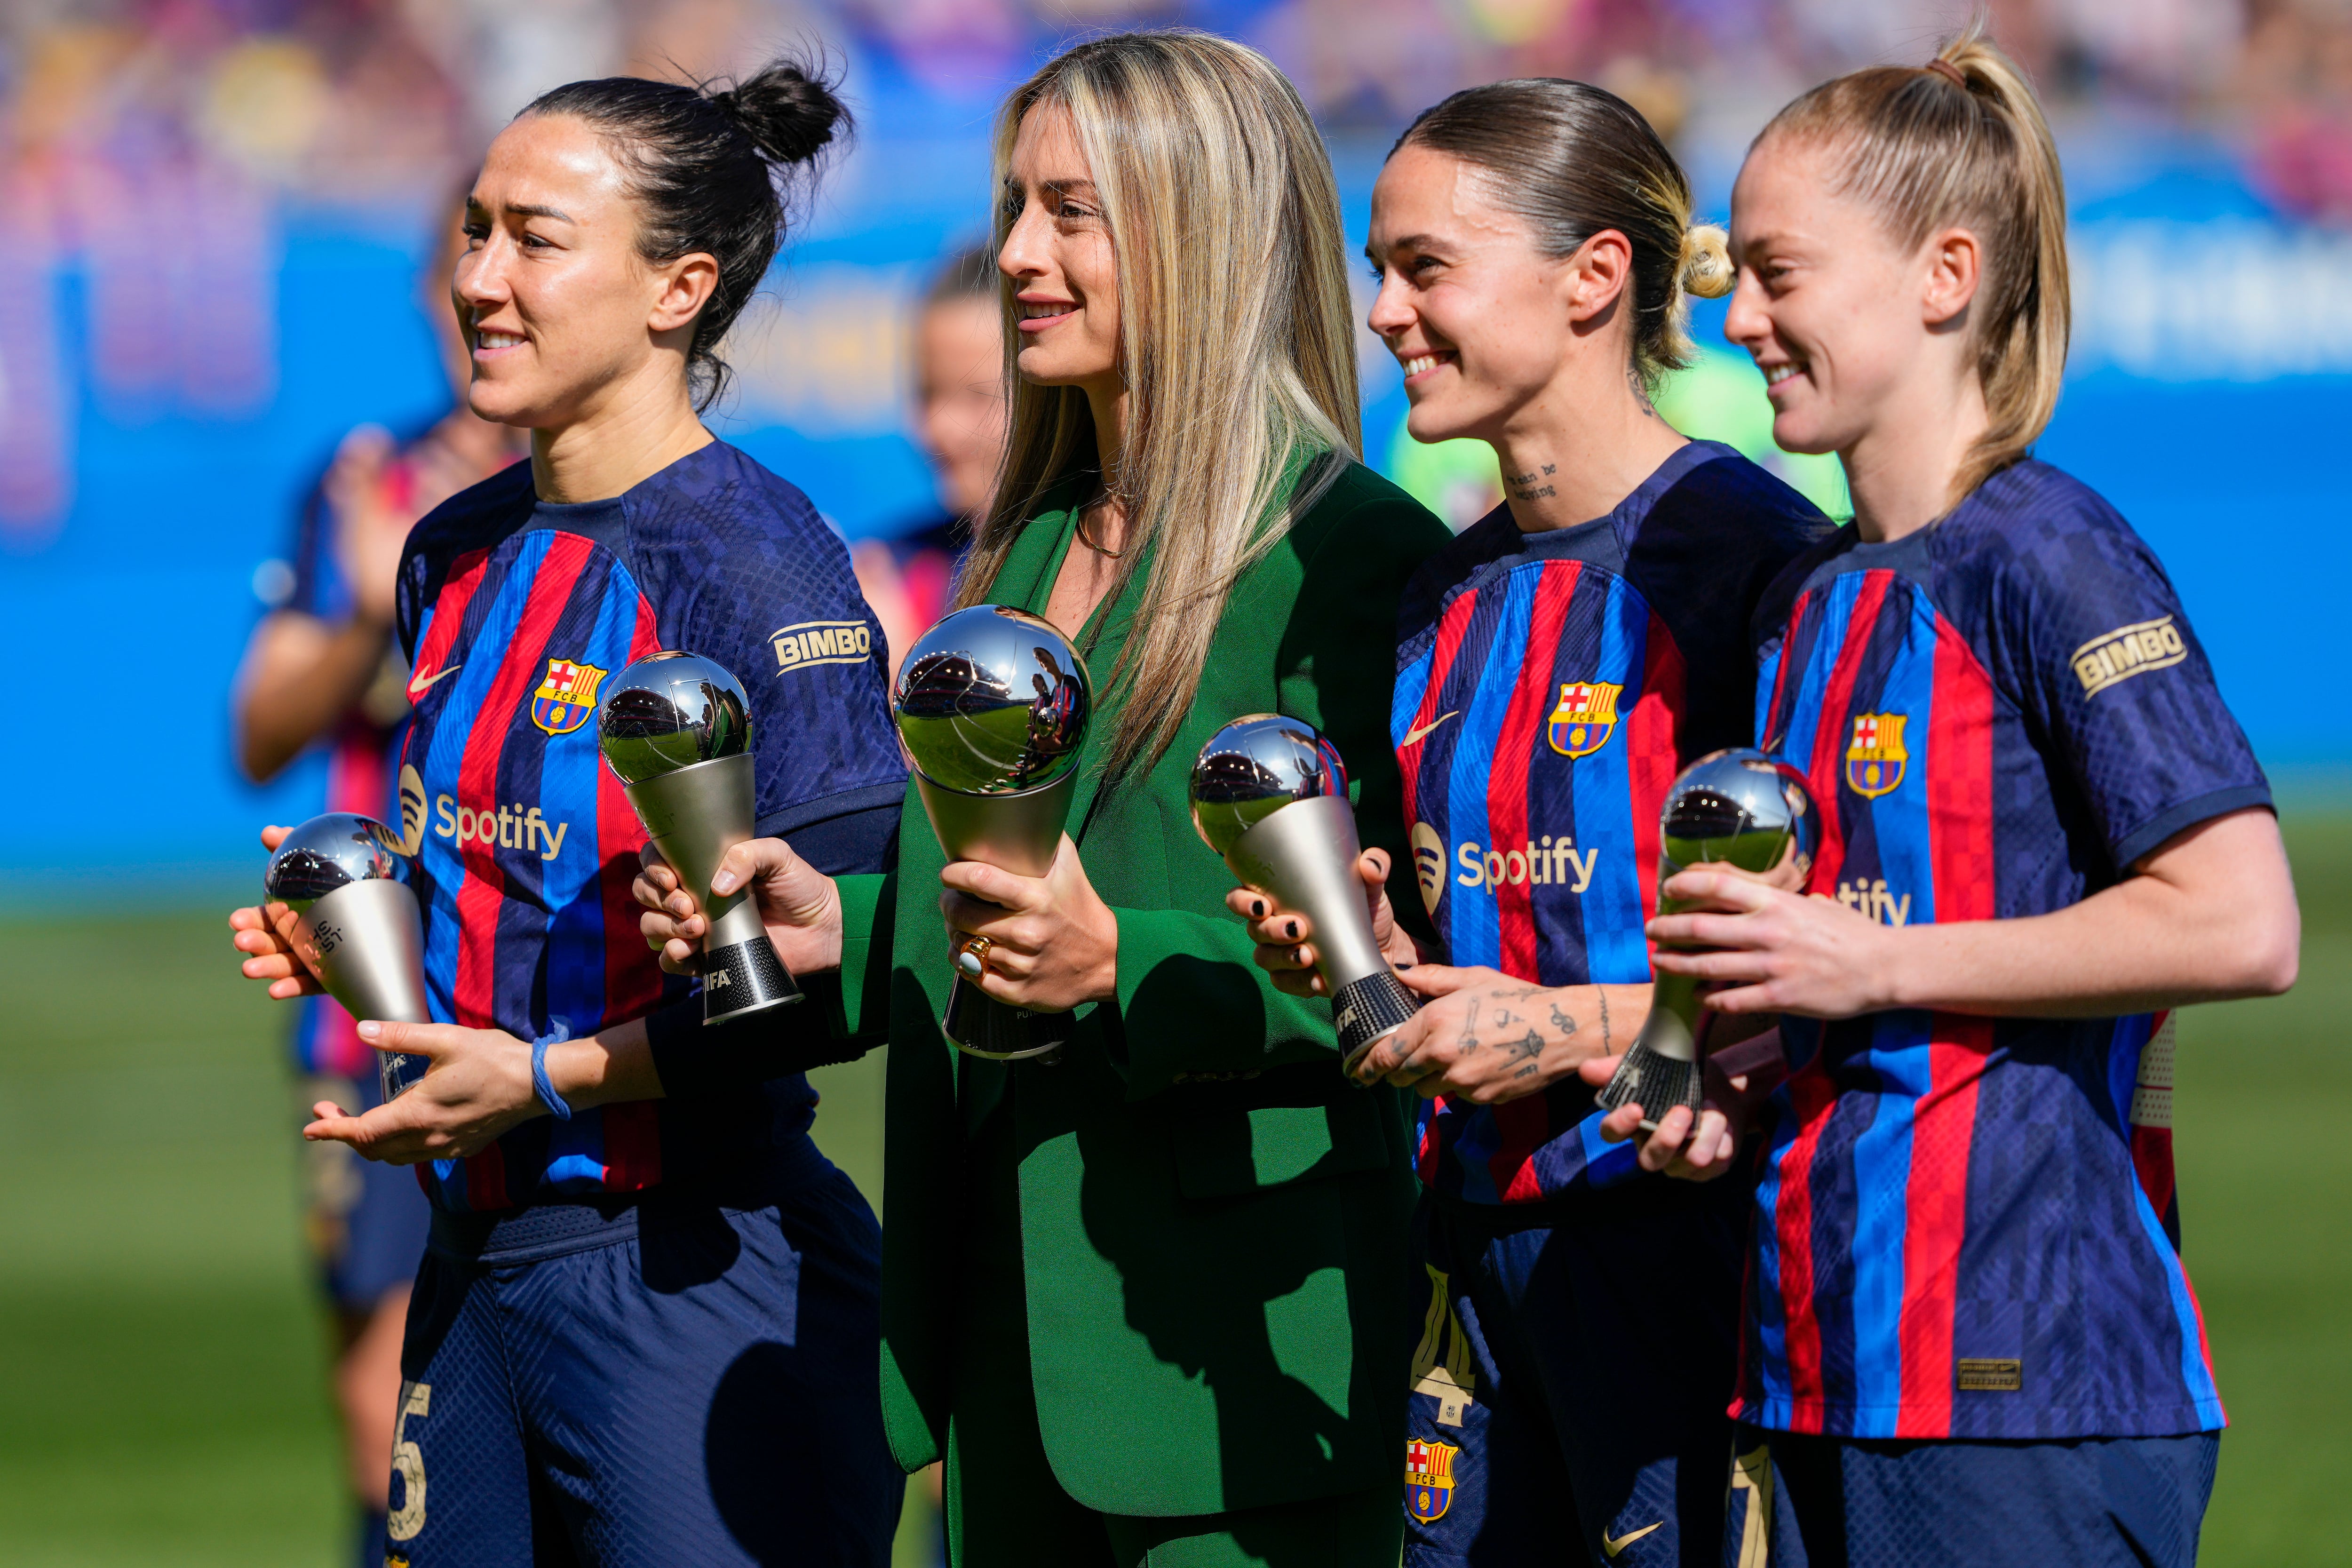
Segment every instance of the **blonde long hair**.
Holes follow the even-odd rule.
[[[993,177],[1001,189],[1023,119],[1035,108],[1066,110],[1088,163],[1115,250],[1120,309],[1120,361],[1129,402],[1117,474],[1105,476],[1128,521],[1121,561],[1106,602],[1116,603],[1146,555],[1151,559],[1136,619],[1114,670],[1096,675],[1118,703],[1107,772],[1153,763],[1172,741],[1194,699],[1211,640],[1232,585],[1321,494],[1360,447],[1355,341],[1337,188],[1326,151],[1293,85],[1260,53],[1206,33],[1171,28],[1115,35],[1083,42],[1048,63],[1008,99],[995,126]],[[1008,443],[1001,480],[957,586],[957,606],[982,602],[1045,491],[1098,462],[1090,408],[1081,388],[1036,385],[1011,374]],[[1285,516],[1274,515],[1290,457],[1301,446],[1326,456],[1298,480]],[[1015,340],[1011,285],[1003,289],[1009,342]],[[997,242],[1003,243],[1010,217],[1000,205]]]
[[[2025,73],[1993,44],[1981,16],[1924,68],[1874,67],[1826,82],[1791,102],[1757,136],[1756,146],[1779,134],[1827,147],[1845,161],[1840,189],[1874,205],[1898,243],[1916,247],[1940,227],[1965,225],[1984,243],[1983,279],[1972,306],[1972,339],[1990,424],[1964,458],[1950,498],[1955,504],[1996,472],[2025,456],[2052,416],[2059,398],[2070,333],[2071,305],[2063,173],[2044,115]]]

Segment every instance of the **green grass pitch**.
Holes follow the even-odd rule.
[[[16,1568],[345,1563],[337,1436],[320,1372],[323,1341],[297,1241],[298,1117],[274,1006],[237,976],[217,912],[0,927],[0,1561]],[[2352,1005],[2352,817],[2288,813],[2305,921],[2303,981],[2286,999],[2193,1010],[2182,1019],[2176,1131],[2187,1244],[2232,1420],[2203,1544],[2208,1568],[2346,1561],[2352,1534],[2352,1424],[2339,1407],[2352,1384],[2352,1057],[2338,1043]],[[872,1194],[878,1188],[880,1061],[872,1059],[823,1073],[819,1141]]]

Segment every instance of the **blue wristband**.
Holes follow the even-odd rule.
[[[569,1039],[569,1026],[562,1020],[555,1020],[553,1030],[533,1042],[531,1051],[531,1071],[536,1095],[551,1114],[559,1120],[567,1121],[572,1117],[572,1110],[553,1087],[546,1068],[546,1054],[550,1046]]]

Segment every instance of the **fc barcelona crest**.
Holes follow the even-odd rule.
[[[1563,683],[1557,706],[1549,717],[1548,731],[1549,744],[1558,752],[1572,759],[1583,757],[1601,749],[1610,739],[1617,721],[1616,706],[1623,686],[1599,682]]]
[[[1454,1445],[1412,1437],[1407,1442],[1406,1487],[1407,1510],[1412,1518],[1426,1524],[1443,1517],[1450,1504],[1454,1483],[1451,1468],[1460,1449]]]
[[[595,710],[598,689],[609,671],[596,666],[550,657],[546,677],[533,696],[531,713],[533,723],[552,737],[578,731]]]
[[[1849,787],[1864,797],[1875,799],[1897,788],[1904,777],[1907,757],[1903,736],[1908,716],[1897,712],[1854,715],[1852,742],[1846,751],[1845,775]]]

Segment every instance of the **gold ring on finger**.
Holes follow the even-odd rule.
[[[986,957],[994,945],[992,940],[985,936],[968,936],[961,945],[955,960],[957,970],[968,978],[977,980],[986,971]]]

